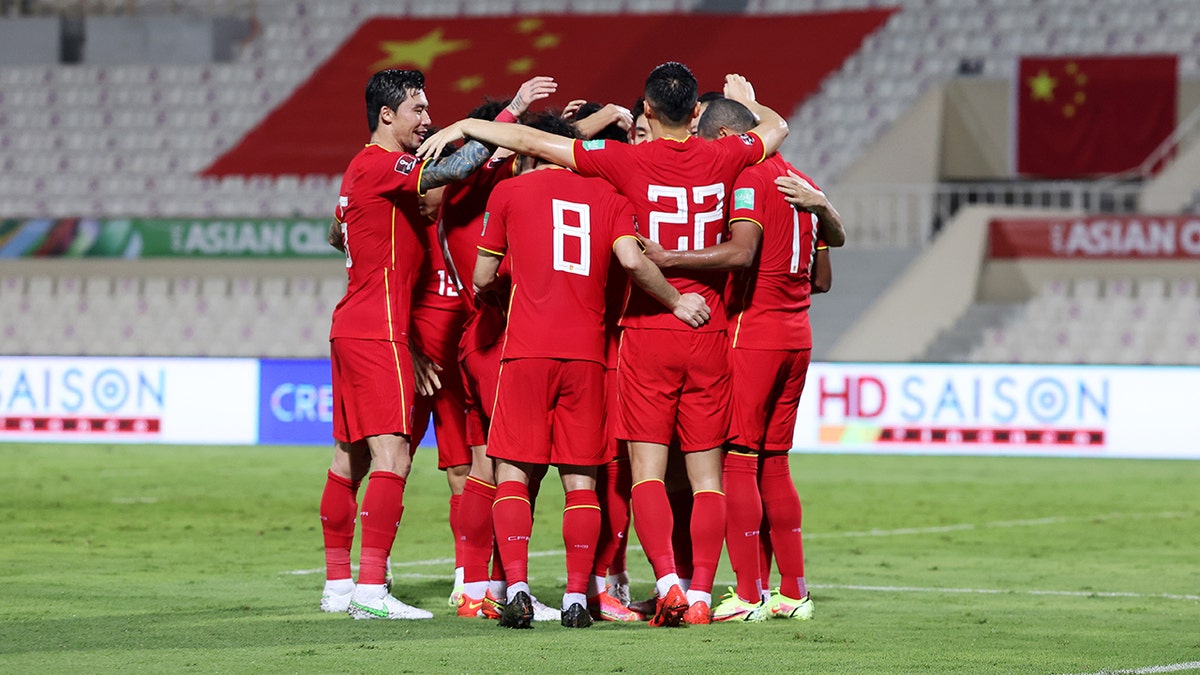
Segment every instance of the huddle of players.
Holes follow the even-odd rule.
[[[395,527],[380,528],[377,508],[398,524],[412,428],[411,395],[444,384],[434,399],[440,466],[448,471],[453,494],[451,520],[462,577],[453,598],[460,616],[492,616],[508,627],[528,627],[536,614],[526,575],[535,489],[549,464],[558,467],[566,495],[563,524],[568,576],[561,612],[547,612],[567,627],[587,627],[593,619],[648,620],[654,625],[811,616],[812,605],[804,585],[799,503],[786,460],[812,343],[806,313],[817,233],[835,247],[845,240],[839,219],[823,195],[775,153],[788,130],[780,115],[756,102],[748,81],[734,74],[700,119],[701,140],[687,133],[698,110],[696,79],[681,63],[665,63],[647,78],[643,126],[654,141],[637,147],[610,140],[582,140],[576,127],[549,113],[512,125],[531,103],[555,90],[548,77],[530,80],[495,121],[464,119],[421,141],[428,122],[422,89],[403,71],[383,71],[371,79],[397,79],[404,96],[366,98],[383,126],[347,170],[337,219],[351,282],[330,331],[337,447],[321,504],[328,570],[321,608],[363,618],[429,618],[430,614],[394,599],[383,582]],[[639,613],[608,593],[609,573],[624,571],[619,559],[631,503],[633,522],[656,577],[656,597]],[[680,454],[690,489],[690,526],[680,538],[667,489],[668,463]],[[369,466],[373,469],[361,510],[363,549],[357,586],[348,573],[357,486]],[[739,587],[714,609],[711,584],[726,539]],[[766,593],[769,564],[759,526],[767,522],[783,582],[776,593]],[[628,112],[610,106],[579,122],[593,135],[612,121],[632,125]],[[440,219],[428,227],[413,210],[442,184]],[[456,439],[453,416],[465,407],[469,415]],[[467,143],[444,159],[430,161],[458,139]],[[368,307],[376,312],[374,331],[361,329]],[[494,147],[510,148],[517,156],[488,158]],[[487,578],[494,543],[500,563]],[[430,287],[417,288],[423,262]],[[391,213],[360,207],[373,199]],[[691,546],[690,562],[672,543]],[[506,312],[495,300],[507,296]]]

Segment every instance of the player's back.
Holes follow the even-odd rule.
[[[635,204],[641,234],[670,250],[697,250],[714,246],[726,238],[726,199],[740,170],[762,159],[762,141],[755,135],[742,135],[709,142],[690,136],[683,140],[663,138],[636,146],[624,146],[607,156],[602,146],[586,142],[577,144],[576,161],[582,173],[602,175]],[[699,330],[724,330],[726,325],[723,296],[728,276],[727,272],[669,270],[665,274],[679,292],[699,292],[713,310],[712,321]],[[623,319],[623,326],[680,330],[681,326],[661,304],[639,289],[632,288]]]
[[[503,230],[507,244],[506,256],[513,279],[503,358],[547,357],[605,362],[605,292],[613,241],[619,236],[633,236],[633,206],[602,180],[585,178],[565,169],[546,167],[523,174],[496,187],[489,205],[481,248],[488,250]]]
[[[809,275],[816,247],[817,218],[811,214],[797,210],[782,197],[774,183],[776,177],[786,175],[789,170],[813,182],[776,153],[760,164],[743,171],[735,184],[730,221],[745,220],[757,223],[763,230],[757,266],[735,275],[730,302],[730,314],[734,323],[731,335],[735,347],[768,348],[811,348],[811,332],[806,311],[810,304],[811,285]]]
[[[423,262],[426,245],[423,223],[417,199],[421,162],[409,153],[391,151],[372,143],[359,152],[351,162],[343,177],[337,216],[343,227],[348,279],[347,292],[334,310],[330,338],[345,337],[406,341],[412,292]]]

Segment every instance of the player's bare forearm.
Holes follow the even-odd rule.
[[[811,281],[811,293],[816,294],[827,293],[831,289],[832,281],[832,275],[830,255],[828,248],[822,248],[817,250],[814,259],[812,269],[810,273]]]
[[[421,174],[420,188],[422,192],[466,178],[484,165],[495,150],[475,140],[466,143],[458,150],[448,157],[428,163],[424,168]]]
[[[840,247],[844,245],[846,238],[844,227],[839,214],[832,204],[826,200],[824,205],[811,211],[818,217],[818,233],[820,237],[829,247]]]
[[[750,221],[738,220],[731,225],[732,231],[730,240],[701,250],[669,251],[654,241],[640,237],[647,258],[661,269],[720,270],[743,269],[753,265],[761,240],[761,231],[757,224]]]
[[[519,154],[534,156],[561,166],[574,168],[573,147],[574,140],[516,124],[502,124],[481,120],[469,119],[462,122],[462,130],[463,136],[496,146],[505,147]]]
[[[619,262],[636,284],[657,300],[669,308],[678,319],[693,328],[697,328],[707,323],[710,317],[710,310],[702,296],[694,293],[681,294],[662,274],[658,267],[648,260],[636,242],[629,238],[622,238],[615,243],[614,250]]]
[[[479,250],[472,279],[476,293],[485,293],[491,289],[498,277],[498,272],[502,258],[496,255]]]

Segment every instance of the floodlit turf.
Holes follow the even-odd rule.
[[[818,613],[814,621],[658,629],[640,625],[600,625],[583,631],[536,623],[534,631],[506,631],[485,620],[458,620],[447,605],[452,549],[445,518],[448,492],[427,451],[418,454],[395,556],[400,598],[436,612],[425,622],[357,621],[316,611],[322,577],[322,556],[317,504],[328,459],[327,449],[0,445],[0,672],[536,672],[1089,673],[1200,661],[1200,523],[1197,511],[1200,462],[1007,458],[793,456],[794,473],[804,499],[808,577]],[[532,551],[557,550],[561,488],[551,481],[538,505]],[[533,591],[552,605],[560,599],[564,573],[561,553],[532,558]],[[647,595],[652,583],[643,555],[632,551],[635,596]],[[718,584],[733,583],[727,564],[718,574]]]

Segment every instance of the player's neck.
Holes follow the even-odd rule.
[[[390,152],[413,152],[413,151],[398,144],[390,134],[382,133],[384,127],[381,125],[377,131],[372,134],[368,145],[378,145],[386,150]]]
[[[657,120],[650,120],[651,134],[651,139],[664,139],[678,141],[685,141],[690,136],[689,129],[689,124],[674,126],[669,126]]]

